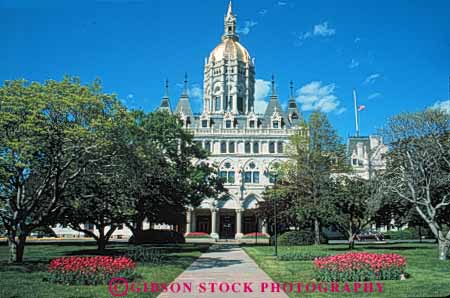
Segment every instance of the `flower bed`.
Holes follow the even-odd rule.
[[[136,275],[135,271],[136,265],[130,258],[124,257],[94,256],[90,257],[77,257],[64,257],[53,259],[48,268],[48,281],[56,283],[83,285],[89,285],[106,284],[114,277],[133,279]]]
[[[322,281],[358,281],[381,280],[399,280],[405,272],[406,264],[406,259],[398,254],[385,254],[367,253],[363,252],[361,253],[348,253],[331,256],[328,257],[318,258],[313,262],[316,279]]]
[[[206,239],[210,239],[211,237],[208,233],[204,232],[192,232],[188,233],[185,237],[186,238],[193,238],[200,239],[198,238]]]
[[[256,238],[267,239],[269,238],[269,235],[265,233],[257,232],[251,232],[253,233],[248,233],[242,236],[241,239],[252,239]]]

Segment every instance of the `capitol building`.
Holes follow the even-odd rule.
[[[293,134],[298,134],[307,140],[309,133],[305,120],[300,112],[295,99],[293,83],[290,83],[290,96],[287,101],[287,108],[283,110],[276,92],[274,77],[272,77],[271,93],[266,110],[261,114],[255,112],[255,67],[254,60],[246,48],[241,44],[237,31],[237,21],[230,2],[224,21],[224,29],[220,42],[205,60],[203,90],[203,107],[201,113],[193,113],[189,98],[187,76],[184,81],[184,89],[174,110],[169,100],[167,80],[165,94],[158,109],[177,115],[181,120],[184,127],[194,135],[194,141],[210,153],[207,162],[216,166],[228,192],[221,198],[205,198],[199,206],[189,206],[186,210],[186,226],[182,230],[186,235],[192,232],[201,232],[209,234],[213,239],[239,239],[246,234],[255,232],[268,233],[267,223],[257,218],[255,210],[263,199],[262,195],[266,188],[274,184],[276,167],[289,159],[287,152],[289,140]],[[357,136],[348,138],[347,149],[348,159],[354,171],[352,175],[367,179],[377,171],[384,168],[385,164],[382,155],[388,151],[381,138],[374,136]],[[59,225],[52,230],[60,237],[81,237],[80,233]],[[127,227],[121,227],[112,234],[112,239],[128,239],[132,234]],[[166,229],[173,227],[162,224],[151,226],[144,222],[144,228]],[[206,162],[201,159],[193,162]]]
[[[174,113],[180,117],[186,129],[192,132],[195,140],[210,154],[208,162],[216,165],[228,191],[227,195],[222,199],[205,198],[200,206],[188,209],[186,213],[186,225],[185,232],[206,232],[214,238],[227,239],[239,239],[244,234],[257,231],[267,233],[266,223],[257,220],[254,212],[262,198],[262,194],[267,186],[274,183],[273,171],[279,164],[287,159],[286,146],[291,135],[298,132],[307,137],[308,131],[303,118],[297,106],[291,82],[291,96],[288,102],[287,110],[283,110],[276,92],[274,79],[272,77],[272,89],[270,99],[264,114],[255,113],[254,107],[255,75],[254,60],[246,48],[242,45],[236,32],[237,22],[230,2],[224,21],[224,31],[220,43],[214,48],[205,62],[204,69],[203,108],[200,114],[193,114],[188,95],[187,79],[185,79],[184,90],[173,112],[166,92],[159,109]]]

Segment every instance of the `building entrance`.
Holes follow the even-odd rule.
[[[235,224],[236,220],[234,215],[221,215],[220,218],[220,228],[219,235],[221,239],[234,239],[235,237],[236,229]]]

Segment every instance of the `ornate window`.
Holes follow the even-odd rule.
[[[224,183],[232,184],[235,183],[235,170],[231,162],[229,161],[225,161],[227,162],[223,163],[221,167],[220,166],[219,176],[223,182]]]
[[[277,162],[273,162],[269,167],[268,170],[269,182],[271,183],[275,183],[278,177],[278,173],[280,166],[281,165]]]
[[[207,128],[208,126],[208,120],[202,120],[201,124],[202,122],[202,128]]]
[[[245,170],[243,174],[243,179],[244,183],[257,184],[260,182],[259,177],[260,173],[258,168],[254,161],[252,161],[246,165]]]
[[[232,121],[230,120],[226,120],[225,123],[225,127],[227,128],[231,128]]]

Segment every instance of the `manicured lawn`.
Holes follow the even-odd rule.
[[[394,244],[390,245],[373,245],[357,246],[355,251],[363,251],[379,253],[397,253],[407,258],[407,272],[409,276],[407,280],[400,281],[380,281],[384,283],[384,289],[383,293],[358,294],[344,293],[312,293],[308,294],[304,293],[290,293],[289,297],[402,297],[445,297],[450,295],[450,261],[444,262],[437,260],[437,247],[433,244]],[[303,283],[314,282],[312,261],[281,261],[272,256],[274,247],[262,246],[253,247],[249,246],[244,249],[257,263],[274,281],[282,283],[287,282],[303,282]],[[288,251],[325,251],[331,254],[345,253],[348,248],[344,245],[323,245],[318,247],[313,246],[285,247],[279,247],[279,254]]]
[[[43,281],[46,275],[49,260],[59,256],[82,255],[90,255],[97,254],[95,245],[64,243],[60,245],[34,244],[26,246],[25,261],[24,265],[10,265],[6,263],[8,250],[7,246],[3,245],[0,246],[0,298],[10,298],[14,297],[21,298],[48,297],[75,298],[92,298],[111,297],[108,290],[108,286],[72,286],[53,284]],[[202,244],[184,244],[171,249],[166,260],[161,265],[141,264],[139,262],[137,269],[142,276],[142,281],[162,283],[167,283],[172,281],[182,272],[204,251],[208,248],[208,245]],[[108,253],[113,255],[118,254],[127,247],[127,244],[115,244],[108,247]],[[126,297],[156,297],[158,293],[141,293],[140,295],[132,294],[127,295]]]

